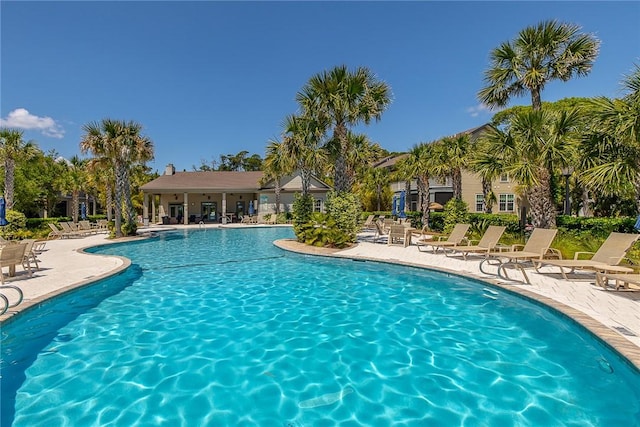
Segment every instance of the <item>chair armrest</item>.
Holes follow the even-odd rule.
[[[589,254],[593,255],[595,253],[593,252],[583,251],[579,251],[574,254],[574,260],[578,260],[580,256],[581,255],[585,254]]]
[[[543,255],[542,259],[543,258],[548,259],[557,259],[561,260],[562,258],[562,254],[558,249],[552,248],[548,248]]]
[[[525,247],[524,246],[523,244],[513,244],[511,248],[511,251],[516,251],[521,250]]]
[[[479,242],[479,240],[472,239],[468,239],[470,240],[467,240],[468,245],[471,246],[477,245]]]

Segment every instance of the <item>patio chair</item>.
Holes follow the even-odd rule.
[[[392,224],[389,228],[388,238],[387,245],[401,244],[405,247],[408,246],[409,241],[410,237],[410,233],[407,233],[407,227],[401,224]],[[406,235],[409,234],[409,236]]]
[[[55,224],[51,223],[48,223],[49,228],[50,227],[51,231],[48,236],[48,239],[70,237],[69,235],[62,230],[58,228]]]
[[[439,240],[420,240],[416,241],[416,246],[417,244],[419,250],[424,252],[421,248],[431,247],[433,252],[436,253],[439,248],[452,247],[459,245],[465,238],[467,232],[470,227],[470,224],[456,224],[448,237],[446,237],[446,240],[442,240],[445,236],[440,236]]]
[[[86,220],[82,220],[78,222],[78,229],[82,231],[86,231],[89,234],[97,234],[97,226],[94,226],[90,221]]]
[[[626,274],[608,273],[604,273],[597,271],[596,274],[596,283],[601,286],[606,290],[609,288],[610,281],[615,282],[614,290],[620,290],[620,289],[637,291],[640,290],[640,274]]]
[[[375,221],[374,224],[375,228],[374,243],[377,243],[378,239],[382,238],[382,237],[387,235],[387,233],[382,222],[380,221]]]
[[[0,283],[4,285],[4,272],[1,270],[5,267],[9,267],[9,271],[8,275],[11,276],[15,275],[15,269],[16,265],[22,265],[28,272],[30,278],[32,274],[29,262],[26,267],[23,264],[26,246],[26,243],[19,243],[17,244],[9,244],[0,248]]]
[[[476,245],[456,246],[444,249],[445,256],[462,255],[463,259],[466,260],[468,255],[475,254],[486,255],[496,250],[496,247],[506,228],[505,226],[498,226],[490,225]]]
[[[25,269],[31,269],[31,263],[35,264],[35,269],[39,270],[38,260],[35,252],[34,251],[34,246],[36,242],[36,239],[24,239],[20,242],[26,245],[25,246],[23,260],[22,264]]]
[[[371,230],[375,228],[375,223],[374,225],[375,219],[375,215],[372,214],[367,217],[362,226],[362,229],[371,229]]]
[[[83,237],[91,233],[78,228],[75,224],[67,222],[61,221],[59,223],[65,233],[70,236],[76,236]]]
[[[525,245],[513,245],[511,251],[505,252],[491,252],[486,254],[486,258],[482,260],[479,267],[481,272],[485,274],[492,274],[484,269],[485,264],[498,265],[497,274],[501,278],[510,280],[506,272],[506,267],[512,267],[520,270],[526,283],[531,284],[524,268],[526,263],[542,260],[547,257],[561,257],[560,252],[550,247],[557,233],[557,229],[535,228]],[[515,250],[521,246],[522,250]]]
[[[541,260],[536,263],[536,269],[545,266],[559,267],[562,276],[565,280],[569,280],[566,273],[573,273],[576,269],[594,272],[609,273],[632,273],[634,269],[619,265],[619,264],[636,241],[640,238],[640,234],[620,233],[612,232],[595,253],[582,251],[576,252],[573,259]],[[592,254],[591,259],[580,259],[581,255]]]

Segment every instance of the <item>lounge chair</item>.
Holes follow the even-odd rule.
[[[543,260],[548,257],[560,257],[560,252],[550,247],[557,233],[557,229],[553,229],[535,228],[525,245],[513,245],[511,251],[505,252],[493,252],[486,254],[486,258],[482,260],[479,267],[481,272],[488,274],[492,274],[484,269],[485,264],[498,265],[497,273],[500,278],[509,279],[506,271],[506,267],[511,267],[519,269],[522,272],[525,283],[530,284],[529,279],[524,269],[524,264],[526,263]],[[519,247],[523,248],[520,250],[515,250]]]
[[[70,236],[78,236],[83,237],[91,233],[89,232],[91,231],[87,231],[79,229],[74,223],[60,221],[62,222],[59,223],[65,233]]]
[[[78,222],[78,229],[82,231],[86,231],[89,234],[97,234],[98,230],[97,229],[97,224],[92,224],[90,221],[86,220],[82,220]]]
[[[401,224],[392,224],[389,229],[388,238],[388,245],[401,244],[405,247],[407,247],[410,241],[410,234],[406,232],[408,228]]]
[[[596,272],[596,283],[601,286],[606,290],[608,288],[611,281],[615,283],[614,290],[621,290],[619,289],[630,290],[640,290],[640,274],[626,274],[608,273]]]
[[[49,227],[50,227],[51,231],[48,236],[49,239],[58,238],[62,238],[69,237],[63,230],[59,229],[56,225],[52,223],[48,223]]]
[[[36,242],[36,239],[24,239],[20,242],[26,245],[25,246],[23,260],[22,264],[25,269],[31,269],[30,263],[35,264],[36,269],[39,269],[38,260],[35,252],[34,251],[34,246]]]
[[[374,243],[377,243],[378,239],[382,238],[383,236],[387,235],[387,233],[382,222],[380,221],[375,221],[374,224],[375,228]]]
[[[0,283],[4,285],[4,274],[1,270],[5,267],[9,267],[9,276],[15,275],[15,269],[16,265],[22,265],[28,272],[29,278],[32,274],[30,265],[27,261],[26,266],[23,264],[26,246],[26,243],[20,243],[16,244],[9,244],[0,248]]]
[[[371,229],[371,230],[375,228],[375,223],[374,225],[375,219],[375,215],[372,214],[368,216],[368,217],[364,222],[362,226],[362,229]]]
[[[439,248],[452,247],[459,245],[465,238],[467,232],[470,227],[470,224],[456,224],[448,237],[444,240],[419,240],[415,243],[418,247],[419,251],[424,251],[420,248],[431,246],[433,253],[436,253]]]
[[[487,255],[493,251],[495,251],[499,240],[502,236],[507,227],[504,226],[498,226],[490,225],[476,245],[456,246],[444,249],[445,256],[462,255],[463,259],[466,260],[468,255],[473,254]]]
[[[576,252],[573,259],[541,260],[536,263],[536,270],[543,266],[550,266],[559,267],[561,273],[564,279],[569,280],[566,273],[572,273],[577,269],[605,273],[632,273],[634,269],[618,265],[626,255],[631,246],[640,238],[640,234],[620,233],[612,232],[595,253],[591,252]],[[591,259],[578,259],[585,254],[592,254]]]

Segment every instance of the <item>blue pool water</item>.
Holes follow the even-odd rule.
[[[134,262],[126,272],[45,304],[2,327],[2,425],[27,426],[392,426],[640,426],[640,374],[579,327],[542,307],[505,293],[497,293],[478,282],[423,270],[377,263],[319,258],[288,253],[271,245],[274,239],[293,236],[288,228],[212,229],[169,233],[141,242],[98,247],[92,252],[124,255]]]

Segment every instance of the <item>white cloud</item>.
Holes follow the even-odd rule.
[[[28,130],[36,130],[46,136],[56,138],[63,138],[65,131],[55,120],[50,117],[40,117],[33,115],[27,110],[23,108],[18,108],[8,113],[7,118],[0,118],[0,126]]]
[[[473,117],[477,117],[481,114],[484,114],[491,113],[490,109],[487,105],[483,104],[479,104],[476,106],[467,108],[467,112]]]

